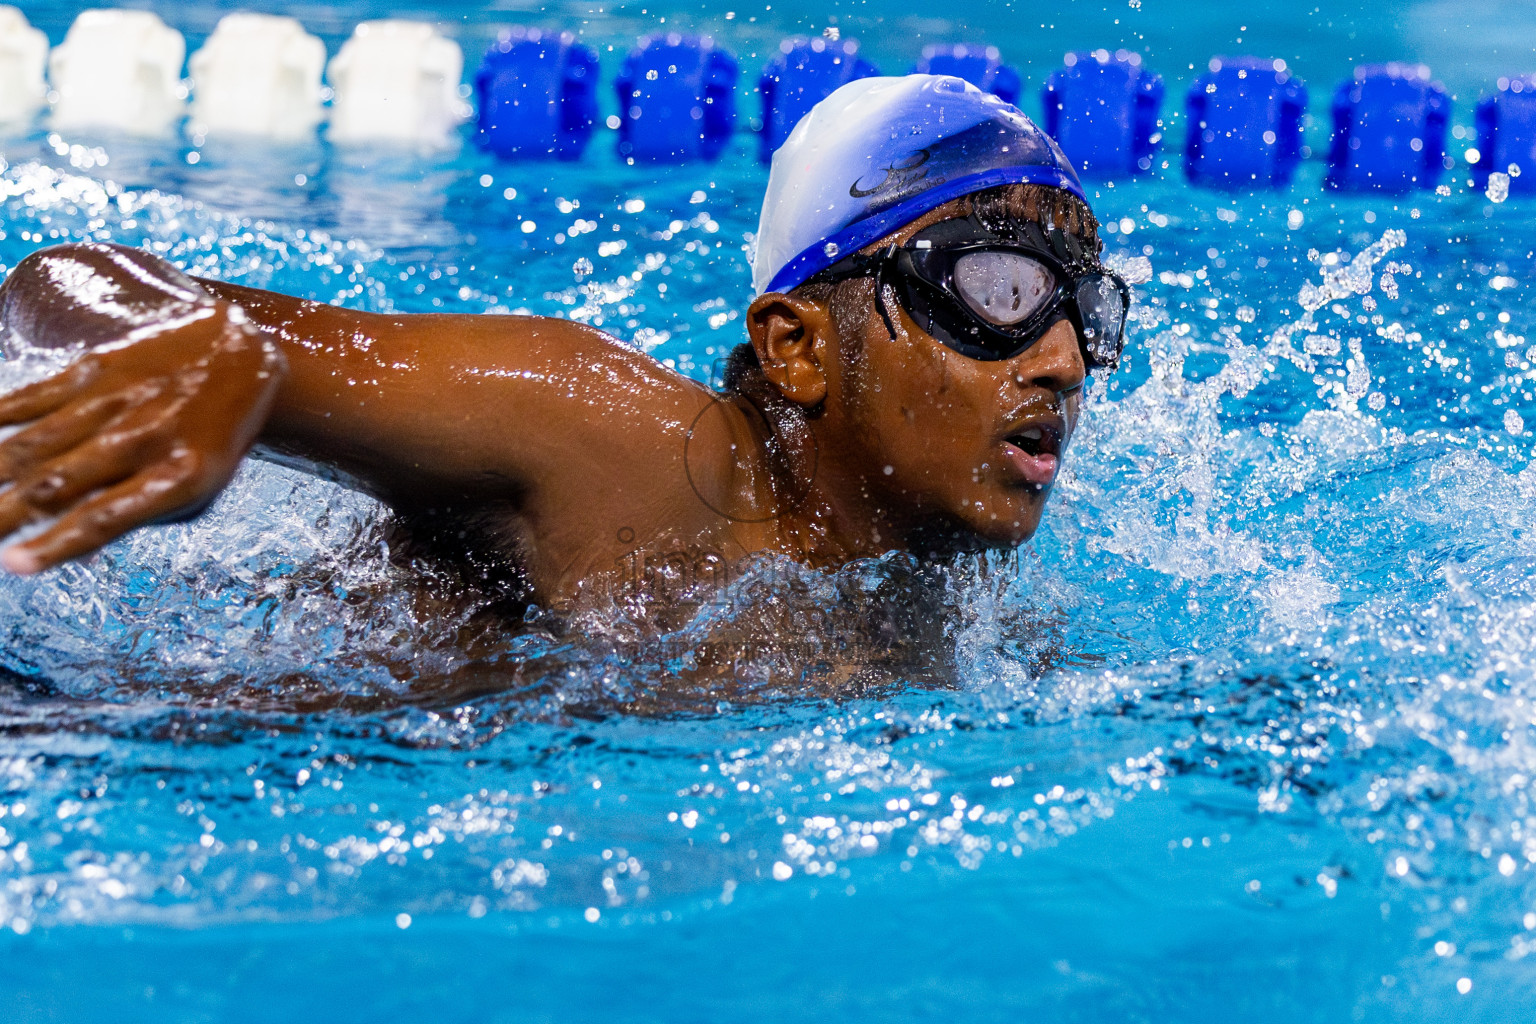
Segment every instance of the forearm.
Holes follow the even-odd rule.
[[[218,281],[199,281],[209,293],[240,308],[281,349],[288,369],[258,443],[284,456],[337,471],[352,484],[395,504],[419,499],[425,492],[445,502],[460,497],[512,496],[520,486],[508,476],[507,451],[486,428],[499,400],[507,414],[508,389],[464,369],[476,350],[494,349],[480,338],[493,318],[469,316],[401,316],[365,313]]]
[[[201,281],[209,292],[237,305],[283,349],[288,370],[260,442],[284,455],[339,470],[350,482],[397,506],[490,500],[523,503],[532,492],[590,463],[593,451],[616,452],[633,443],[642,453],[668,421],[687,421],[706,400],[699,389],[646,356],[587,326],[556,318],[473,314],[381,314],[360,312],[222,282]]]
[[[402,372],[400,319],[378,317],[221,282],[194,279],[152,253],[121,246],[86,243],[52,247],[26,256],[0,287],[0,317],[8,356],[24,348],[81,349],[90,354],[116,351],[115,359],[131,361],[146,384],[208,351],[254,345],[269,365],[253,376],[247,366],[209,365],[208,388],[223,393],[231,406],[241,405],[248,392],[273,391],[251,438],[288,455],[339,471],[380,497],[409,486],[399,464],[408,439],[430,447],[434,416],[440,420],[442,407],[412,374]],[[72,371],[79,377],[96,371],[91,360],[79,360]],[[416,453],[413,463],[439,464]]]

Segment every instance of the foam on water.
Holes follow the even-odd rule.
[[[1527,467],[1532,370],[1523,271],[1536,227],[1516,206],[1464,191],[1394,207],[1364,199],[1219,198],[1152,181],[1109,193],[1110,249],[1138,291],[1130,370],[1097,385],[1040,538],[1017,554],[925,568],[897,556],[820,574],[769,559],[659,628],[638,611],[561,623],[537,612],[513,629],[488,625],[484,595],[421,602],[390,597],[428,571],[395,562],[388,520],[370,500],[279,466],[253,461],[202,520],[134,535],[81,565],[0,586],[6,682],[0,683],[0,925],[23,934],[64,924],[213,927],[329,920],[441,924],[463,940],[605,928],[580,954],[678,942],[679,927],[703,931],[792,1018],[822,967],[780,981],[748,945],[800,921],[845,938],[869,907],[904,927],[902,965],[984,934],[1023,944],[1018,964],[956,968],[971,986],[940,1006],[1023,1005],[1123,1020],[1238,1002],[1303,1018],[1500,1016],[1531,991],[1524,959],[1536,946],[1532,572],[1536,471]],[[570,185],[582,204],[520,184],[532,230],[483,258],[464,239],[504,184],[412,215],[454,244],[422,253],[408,222],[389,237],[345,233],[346,205],[318,202],[315,224],[243,221],[183,198],[27,163],[0,174],[6,263],[46,240],[93,237],[146,244],[187,268],[369,308],[525,309],[598,323],[700,375],[733,340],[730,315],[744,294],[752,180],[725,180],[711,194],[662,179],[608,197],[598,176]],[[0,367],[6,387],[40,371],[26,360]]]

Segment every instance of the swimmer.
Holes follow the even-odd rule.
[[[370,314],[185,274],[150,252],[88,242],[41,249],[20,262],[0,288],[0,315],[12,357],[25,346],[83,351],[64,371],[0,398],[0,425],[20,426],[0,447],[0,538],[39,522],[47,527],[4,549],[0,562],[13,573],[35,573],[85,555],[136,527],[194,516],[219,494],[250,450],[352,485],[388,504],[409,536],[462,541],[461,555],[514,575],[527,598],[549,605],[576,603],[651,565],[682,565],[695,579],[756,553],[776,553],[822,567],[900,549],[924,558],[1019,544],[1033,536],[1078,418],[1087,371],[1118,362],[1130,293],[1100,262],[1097,226],[1076,176],[1056,145],[1017,109],[953,77],[863,79],[835,91],[800,123],[772,163],[755,253],[746,342],[731,355],[723,393],[684,377],[622,342],[578,322],[532,316]]]

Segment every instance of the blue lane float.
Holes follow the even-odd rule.
[[[858,56],[858,41],[799,37],[782,41],[779,52],[765,67],[759,81],[763,112],[762,131],[760,135],[760,159],[767,164],[798,122],[814,105],[841,86],[856,80],[879,75],[878,67]]]
[[[1112,54],[1104,49],[1066,54],[1064,66],[1050,75],[1042,92],[1045,131],[1058,143],[1079,172],[1099,178],[1150,171],[1161,136],[1160,110],[1164,92],[1162,77],[1141,67],[1141,55],[1120,50]]]
[[[924,49],[912,73],[956,76],[1017,106],[1022,93],[1022,81],[1018,71],[1001,61],[1000,53],[997,47],[973,44],[956,44],[952,45],[928,45]]]
[[[1497,83],[1497,91],[1481,100],[1476,109],[1475,118],[1478,159],[1472,163],[1473,180],[1479,189],[1487,189],[1490,175],[1496,172],[1509,176],[1508,188],[1512,192],[1536,192],[1536,74],[1513,78],[1500,78]]]
[[[474,81],[478,110],[477,144],[498,156],[510,159],[579,159],[589,141],[597,116],[598,61],[596,55],[568,32],[548,35],[535,28],[516,27],[503,30],[489,49]]]
[[[1422,65],[1390,63],[1357,67],[1351,79],[1340,84],[1333,97],[1332,109],[1334,125],[1326,183],[1335,188],[1397,192],[1435,188],[1445,169],[1445,143],[1452,101],[1442,86],[1430,80],[1429,69]]]
[[[475,142],[505,159],[579,159],[598,120],[599,59],[571,33],[512,27],[501,32],[472,81],[479,107]],[[1217,57],[1188,91],[1184,170],[1193,185],[1228,189],[1284,187],[1307,152],[1302,140],[1308,93],[1279,60]],[[1452,101],[1421,65],[1363,65],[1333,95],[1334,130],[1325,181],[1330,187],[1395,191],[1433,187],[1456,163],[1445,147]],[[619,153],[630,162],[715,159],[734,132],[737,62],[710,39],[672,34],[644,38],[628,55],[616,83],[620,112],[607,121],[619,134]],[[1070,53],[1043,89],[1044,126],[1086,176],[1105,178],[1151,171],[1163,126],[1158,117],[1163,81],[1126,50]],[[828,37],[787,39],[762,73],[763,123],[758,152],[766,162],[812,105],[844,84],[879,73],[850,42]],[[1536,193],[1536,74],[1498,79],[1496,91],[1480,99],[1475,114],[1475,145],[1465,154],[1473,185],[1493,193]],[[998,48],[982,44],[926,45],[913,72],[954,75],[1017,105],[1022,91],[1018,71],[1002,62]],[[48,42],[18,15],[0,25],[20,88],[0,99],[0,120],[27,122],[45,97],[38,66]],[[458,100],[457,44],[435,45],[436,63],[418,71],[446,87],[431,98],[426,134],[446,142],[470,108]],[[332,142],[353,133],[354,107],[371,103],[370,136],[397,136],[401,118],[380,114],[379,82],[394,83],[400,75],[377,74],[346,104],[337,82],[330,110]],[[46,96],[55,126],[76,119],[72,70],[74,32],[49,55],[53,88]],[[357,37],[419,30],[416,24],[386,21],[358,29]],[[87,115],[119,128],[136,129],[133,116],[103,112],[98,102]],[[330,74],[343,72],[356,37],[331,62]],[[114,20],[123,12],[87,12]],[[174,122],[180,107],[161,119]]]
[[[1185,154],[1185,173],[1191,183],[1216,188],[1285,187],[1305,153],[1302,133],[1308,95],[1303,84],[1287,72],[1284,60],[1240,57],[1211,59],[1208,71],[1197,78],[1188,93],[1186,104],[1188,127]]]
[[[740,72],[734,56],[716,46],[709,37],[691,37],[675,34],[645,38],[630,52],[615,83],[619,106],[619,156],[636,161],[677,162],[716,158],[728,143],[735,123],[735,86]]]

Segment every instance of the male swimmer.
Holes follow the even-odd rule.
[[[1100,263],[1097,228],[1076,175],[1055,144],[1017,109],[953,77],[870,78],[841,87],[803,120],[773,160],[758,236],[746,344],[732,355],[724,395],[677,374],[610,336],[569,320],[526,316],[369,314],[184,274],[152,254],[114,245],[68,244],[38,251],[20,262],[0,289],[0,320],[17,346],[85,349],[63,372],[0,398],[0,424],[26,426],[0,444],[0,537],[42,520],[51,525],[0,555],[11,572],[33,573],[86,554],[135,527],[194,514],[219,494],[252,446],[351,483],[389,504],[409,532],[467,538],[514,569],[531,600],[569,603],[619,572],[634,552],[711,552],[728,561],[767,551],[821,566],[902,549],[924,557],[1021,543],[1033,535],[1078,416],[1086,371],[1117,364],[1129,298],[1126,286]]]

